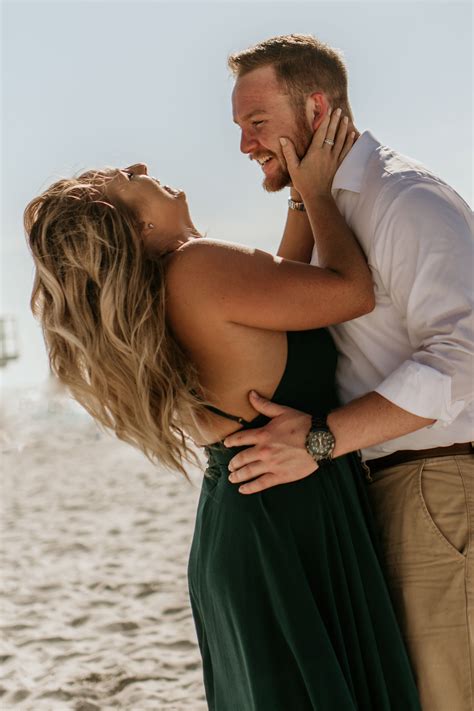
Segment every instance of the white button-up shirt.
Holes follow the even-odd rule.
[[[364,459],[374,459],[399,450],[432,448],[474,440],[473,290],[474,256],[471,225],[472,213],[468,206],[452,188],[415,161],[380,144],[370,132],[363,132],[337,171],[333,184],[333,194],[339,209],[358,239],[367,257],[375,284],[376,308],[371,314],[330,328],[340,354],[337,379],[341,400],[345,403],[373,390],[399,407],[418,416],[437,420],[436,424],[363,451]],[[317,256],[314,250],[312,263],[317,263]]]

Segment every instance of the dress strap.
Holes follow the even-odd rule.
[[[242,425],[246,424],[250,423],[241,417],[230,414],[225,412],[214,406],[210,405],[205,405],[206,409],[207,409],[215,414],[234,421]]]

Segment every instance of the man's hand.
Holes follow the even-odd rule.
[[[230,474],[229,479],[232,483],[240,483],[253,479],[253,481],[239,488],[239,493],[255,493],[280,484],[293,482],[303,478],[314,472],[318,467],[314,460],[306,451],[305,440],[311,426],[311,416],[294,409],[276,404],[252,391],[248,397],[254,409],[272,419],[266,426],[258,429],[240,431],[225,438],[224,443],[227,447],[254,445],[236,455],[229,463]]]

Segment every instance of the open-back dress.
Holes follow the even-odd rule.
[[[209,464],[202,485],[188,567],[190,599],[202,658],[206,696],[211,711],[421,711],[417,691],[382,570],[382,562],[369,506],[363,470],[357,454],[339,457],[303,479],[248,495],[239,493],[238,486],[228,480],[228,463],[241,448],[225,448],[220,442],[206,448]],[[285,370],[272,401],[317,414],[327,412],[338,405],[335,384],[337,353],[327,329],[288,333],[288,354]],[[259,427],[269,420],[261,415],[242,426]]]

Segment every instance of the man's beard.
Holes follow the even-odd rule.
[[[302,159],[312,139],[312,132],[308,125],[304,110],[300,109],[295,112],[295,133],[292,139],[298,157]],[[265,191],[270,192],[278,192],[291,184],[291,178],[287,169],[283,167],[280,161],[280,156],[274,154],[278,167],[274,169],[271,176],[265,176],[262,185]],[[282,159],[284,154],[280,154]]]

